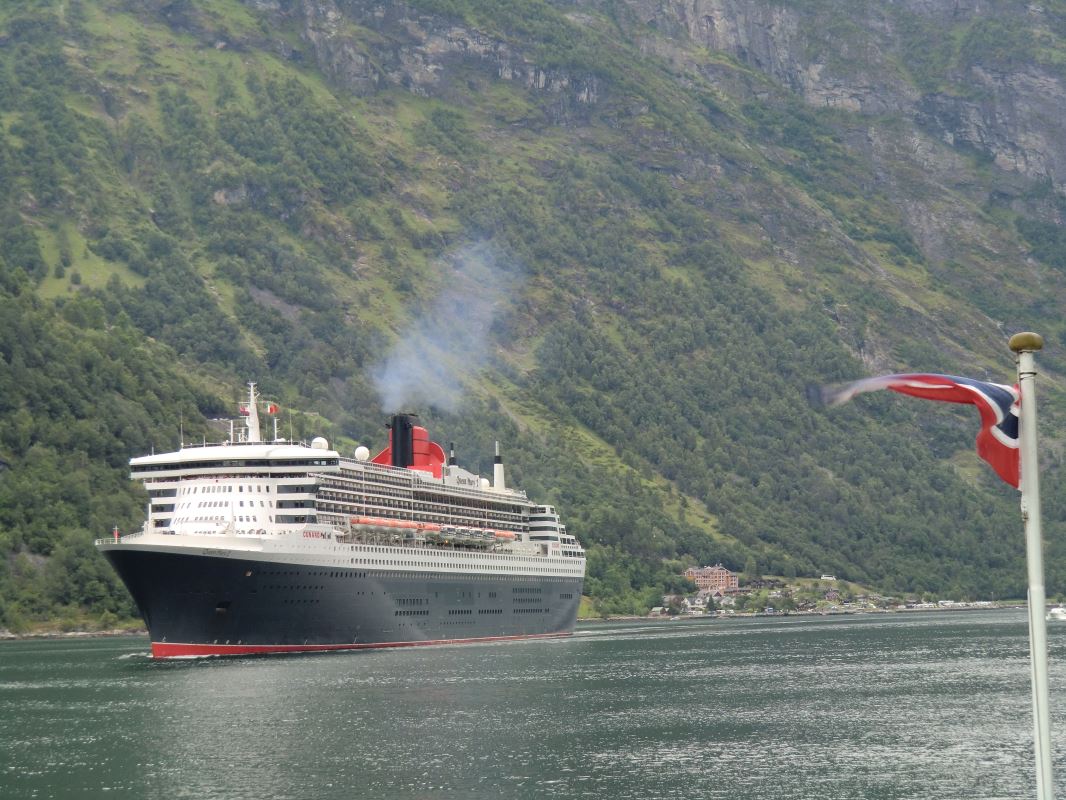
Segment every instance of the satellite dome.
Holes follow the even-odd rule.
[[[482,477],[480,480],[480,488],[485,489],[489,488],[490,484],[489,479]]]
[[[323,437],[318,436],[314,438],[311,443],[311,447],[315,449],[328,450],[328,441]]]
[[[356,448],[354,453],[355,459],[362,462],[368,460],[370,453],[369,449],[365,446],[360,445]]]

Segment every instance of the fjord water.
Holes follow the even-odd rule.
[[[583,625],[572,639],[305,656],[153,662],[146,657],[147,643],[137,637],[0,643],[0,798],[181,798],[775,798],[1016,798],[1034,796],[1026,616],[1020,609],[995,611]],[[1050,627],[1053,742],[1060,742],[1066,699],[1066,627]],[[1058,793],[1066,789],[1064,747],[1054,746]]]

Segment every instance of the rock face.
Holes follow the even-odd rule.
[[[791,3],[778,0],[625,0],[626,15],[602,0],[575,0],[572,7],[560,6],[578,23],[591,12],[611,18],[642,52],[668,55],[698,68],[699,53],[724,54],[765,75],[812,106],[835,108],[866,116],[901,115],[950,146],[981,155],[1000,168],[1066,190],[1066,88],[1061,72],[1026,52],[1002,54],[997,31],[1020,33],[1020,41],[1056,45],[1065,21],[1041,6],[1009,0],[997,4],[972,0],[893,0],[887,3],[833,0],[817,3]],[[244,0],[256,13],[285,16],[298,23],[314,61],[334,82],[359,95],[397,86],[419,94],[446,97],[451,82],[473,73],[495,80],[514,81],[549,97],[549,113],[557,123],[579,117],[600,100],[610,80],[543,66],[523,48],[531,44],[477,30],[455,18],[431,14],[402,3],[367,0]],[[923,73],[927,58],[936,63]]]
[[[1066,189],[1066,129],[1063,116],[1066,105],[1066,89],[1061,78],[1035,67],[1022,68],[1009,72],[989,71],[976,66],[971,71],[972,83],[981,90],[982,100],[974,101],[940,93],[923,96],[915,109],[918,121],[950,144],[970,146],[986,152],[1001,169],[1017,172],[1030,178],[1050,180],[1058,191]]]
[[[600,90],[596,76],[543,67],[513,44],[445,17],[422,13],[402,3],[349,0],[298,0],[285,4],[245,0],[260,11],[288,16],[301,23],[303,37],[310,47],[317,64],[332,81],[361,96],[387,87],[401,87],[424,96],[447,96],[449,83],[465,71],[473,70],[494,79],[519,82],[528,88],[553,96],[555,115],[560,121],[597,102]]]
[[[1066,88],[1061,71],[1038,62],[1031,52],[1002,53],[999,44],[1017,34],[1016,45],[1058,43],[1057,31],[1063,30],[1063,20],[1039,5],[1014,2],[991,3],[961,0],[898,0],[882,3],[842,1],[808,4],[742,0],[629,0],[628,4],[639,23],[674,41],[685,39],[726,55],[766,74],[813,106],[839,108],[867,115],[901,113],[948,144],[983,153],[999,167],[1033,179],[1048,180],[1060,191],[1066,188]],[[935,88],[925,87],[915,63],[932,53],[940,58]],[[959,52],[972,42],[972,52]]]

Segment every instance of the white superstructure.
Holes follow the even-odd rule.
[[[440,466],[438,478],[431,469],[393,466],[369,460],[366,448],[359,448],[353,458],[343,457],[319,437],[309,445],[278,440],[260,441],[259,399],[254,384],[250,384],[248,402],[242,406],[246,426],[225,443],[184,446],[179,451],[132,458],[131,477],[144,483],[151,500],[139,543],[169,549],[188,547],[260,554],[263,559],[296,557],[319,565],[362,564],[371,569],[453,570],[492,573],[584,576],[585,553],[574,537],[567,534],[553,506],[535,506],[523,492],[505,487],[498,445],[493,484],[451,463]]]

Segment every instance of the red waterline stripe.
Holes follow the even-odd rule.
[[[220,656],[330,651],[454,644],[545,638],[556,638],[570,636],[570,632],[558,633],[534,634],[435,640],[368,643],[286,645],[250,645],[200,644],[151,642],[152,657],[157,659],[179,657],[202,656]]]

